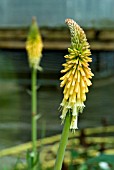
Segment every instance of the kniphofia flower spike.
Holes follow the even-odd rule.
[[[33,17],[32,22],[29,33],[27,39],[26,45],[26,49],[28,54],[29,63],[30,67],[32,67],[36,69],[40,69],[40,68],[39,64],[42,56],[42,52],[43,46],[42,40],[38,27],[37,22],[35,17]]]
[[[70,30],[71,38],[71,47],[69,48],[68,49],[69,54],[65,56],[66,60],[66,62],[64,65],[63,63],[64,69],[60,72],[65,74],[64,75],[64,76],[59,79],[62,80],[60,87],[63,87],[64,85],[64,92],[63,90],[64,95],[63,99],[60,105],[62,110],[62,113],[61,118],[63,123],[67,114],[72,114],[70,129],[74,131],[78,128],[77,124],[78,120],[78,117],[79,113],[82,113],[84,108],[85,107],[84,102],[86,99],[86,94],[89,90],[88,91],[88,86],[92,85],[91,81],[89,80],[92,78],[93,74],[90,69],[89,66],[88,62],[92,62],[92,60],[89,56],[91,55],[90,48],[89,50],[90,46],[89,43],[87,41],[86,36],[83,30],[74,20],[70,19],[66,19],[65,21],[68,26]]]

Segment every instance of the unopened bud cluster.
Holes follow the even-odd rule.
[[[26,45],[26,49],[28,54],[29,63],[30,67],[37,69],[39,68],[39,64],[42,56],[42,52],[43,46],[42,40],[38,27],[37,23],[35,18],[33,18],[29,33],[27,39]]]
[[[88,63],[91,62],[92,62],[92,60],[89,56],[91,55],[89,43],[87,41],[86,36],[84,32],[80,26],[75,22],[71,19],[66,19],[65,21],[68,26],[70,30],[71,38],[71,47],[69,48],[68,49],[69,54],[65,56],[66,60],[66,62],[64,65],[63,63],[64,69],[60,72],[65,74],[64,75],[64,76],[59,79],[62,80],[60,87],[63,87],[64,85],[64,92],[63,90],[64,96],[64,97],[60,105],[61,105],[62,111],[62,113],[61,118],[63,123],[67,114],[70,112],[70,114],[72,114],[70,129],[74,131],[74,130],[78,128],[77,126],[78,118],[78,114],[83,112],[84,106],[85,108],[84,102],[86,99],[86,94],[88,91],[88,86],[92,85],[91,81],[89,80],[92,78],[93,74],[91,71],[91,70]]]

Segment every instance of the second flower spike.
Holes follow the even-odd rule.
[[[35,17],[33,17],[31,27],[30,25],[30,30],[28,35],[26,44],[26,48],[28,55],[29,63],[30,67],[37,69],[38,69],[41,67],[39,66],[42,55],[42,51],[43,47],[42,39],[38,28],[37,22]]]
[[[70,129],[74,131],[74,130],[78,128],[77,121],[78,123],[78,114],[83,112],[83,108],[85,107],[84,102],[86,99],[86,94],[88,91],[88,86],[90,86],[92,84],[90,80],[92,78],[93,74],[91,71],[91,70],[88,63],[91,62],[92,62],[92,60],[89,56],[91,55],[89,43],[87,41],[86,36],[83,30],[82,29],[74,20],[70,19],[66,19],[65,21],[68,26],[70,30],[71,36],[71,47],[69,48],[68,49],[69,54],[65,56],[66,60],[66,62],[64,65],[63,63],[64,69],[60,72],[65,74],[64,75],[64,76],[59,79],[62,81],[60,85],[62,88],[64,85],[64,92],[63,90],[64,95],[63,99],[61,103],[62,113],[61,118],[63,122],[65,118],[68,113],[72,114]]]

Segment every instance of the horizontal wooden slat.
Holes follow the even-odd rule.
[[[53,50],[66,50],[69,46],[70,48],[70,41],[64,41],[66,42],[62,41],[44,41],[44,49]],[[0,41],[0,48],[5,49],[25,49],[25,41],[18,41],[12,40],[10,41]],[[114,50],[114,42],[104,42],[92,41],[94,42],[90,42],[91,49],[94,50]]]
[[[1,42],[0,40],[0,48],[5,49],[24,49],[25,47],[25,42],[21,41],[14,40],[6,41],[2,40]]]
[[[92,41],[94,42],[90,42],[91,49],[94,50],[104,50],[105,51],[106,50],[111,51],[109,50],[114,50],[114,41],[106,42],[96,41]]]
[[[5,40],[16,39],[16,40],[25,39],[27,37],[28,29],[29,28],[24,28],[18,29],[20,28],[16,29],[0,29],[0,41],[1,39]]]
[[[44,44],[44,49],[55,50],[63,50],[67,49],[70,45],[70,34],[68,29],[46,29],[42,28],[41,31],[42,36]],[[21,28],[15,29],[11,28],[9,29],[0,29],[0,48],[5,49],[25,49],[25,43],[27,36],[28,32],[28,28]],[[92,50],[114,50],[114,30],[109,31],[109,30],[96,31],[91,29],[92,30],[85,30],[87,37],[88,41],[90,44]]]
[[[43,29],[45,28],[41,29],[41,33],[43,38],[45,39],[52,40],[67,40],[65,39],[69,40],[70,39],[69,34],[70,34],[68,29]],[[22,39],[26,39],[29,29],[27,28],[13,29],[14,28],[10,29],[0,29],[0,39],[8,40],[9,39],[15,39],[19,40]],[[86,34],[89,40],[90,39],[94,39],[95,37],[95,31],[91,29],[89,30],[85,30]]]
[[[84,131],[86,135],[97,134],[104,133],[113,132],[114,134],[114,126],[112,125],[113,126],[100,127],[88,128],[87,127]]]
[[[112,30],[103,30],[105,31],[101,31],[99,34],[98,38],[101,40],[113,40],[114,42],[114,31]]]

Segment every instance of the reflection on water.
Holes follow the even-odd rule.
[[[15,52],[16,59],[11,61],[7,56],[0,56],[0,89],[0,148],[4,148],[19,144],[30,140],[31,120],[30,121],[31,115],[31,102],[29,94],[27,92],[30,88],[30,73],[25,55],[25,53],[21,53],[21,57],[23,57],[23,60],[20,59],[20,53]],[[38,112],[42,115],[38,122],[38,137],[40,137],[42,129],[45,123],[46,131],[46,136],[62,132],[61,131],[62,127],[60,124],[59,114],[58,108],[62,98],[62,92],[58,85],[59,83],[58,77],[60,69],[61,69],[59,65],[63,62],[59,59],[57,64],[53,69],[53,74],[50,74],[52,70],[51,64],[52,65],[56,63],[50,62],[50,68],[44,66],[44,72],[50,73],[45,76],[42,72],[43,76],[39,75],[41,80],[37,82],[42,85],[38,90]],[[114,119],[113,121],[114,113],[114,80],[113,76],[108,78],[93,80],[93,85],[90,90],[91,91],[87,96],[88,99],[86,103],[86,108],[84,109],[84,113],[80,115],[79,120],[79,128],[99,126],[101,125],[103,120],[106,120],[108,124],[114,124]],[[12,53],[8,54],[12,58]],[[44,65],[46,64],[44,61]]]

